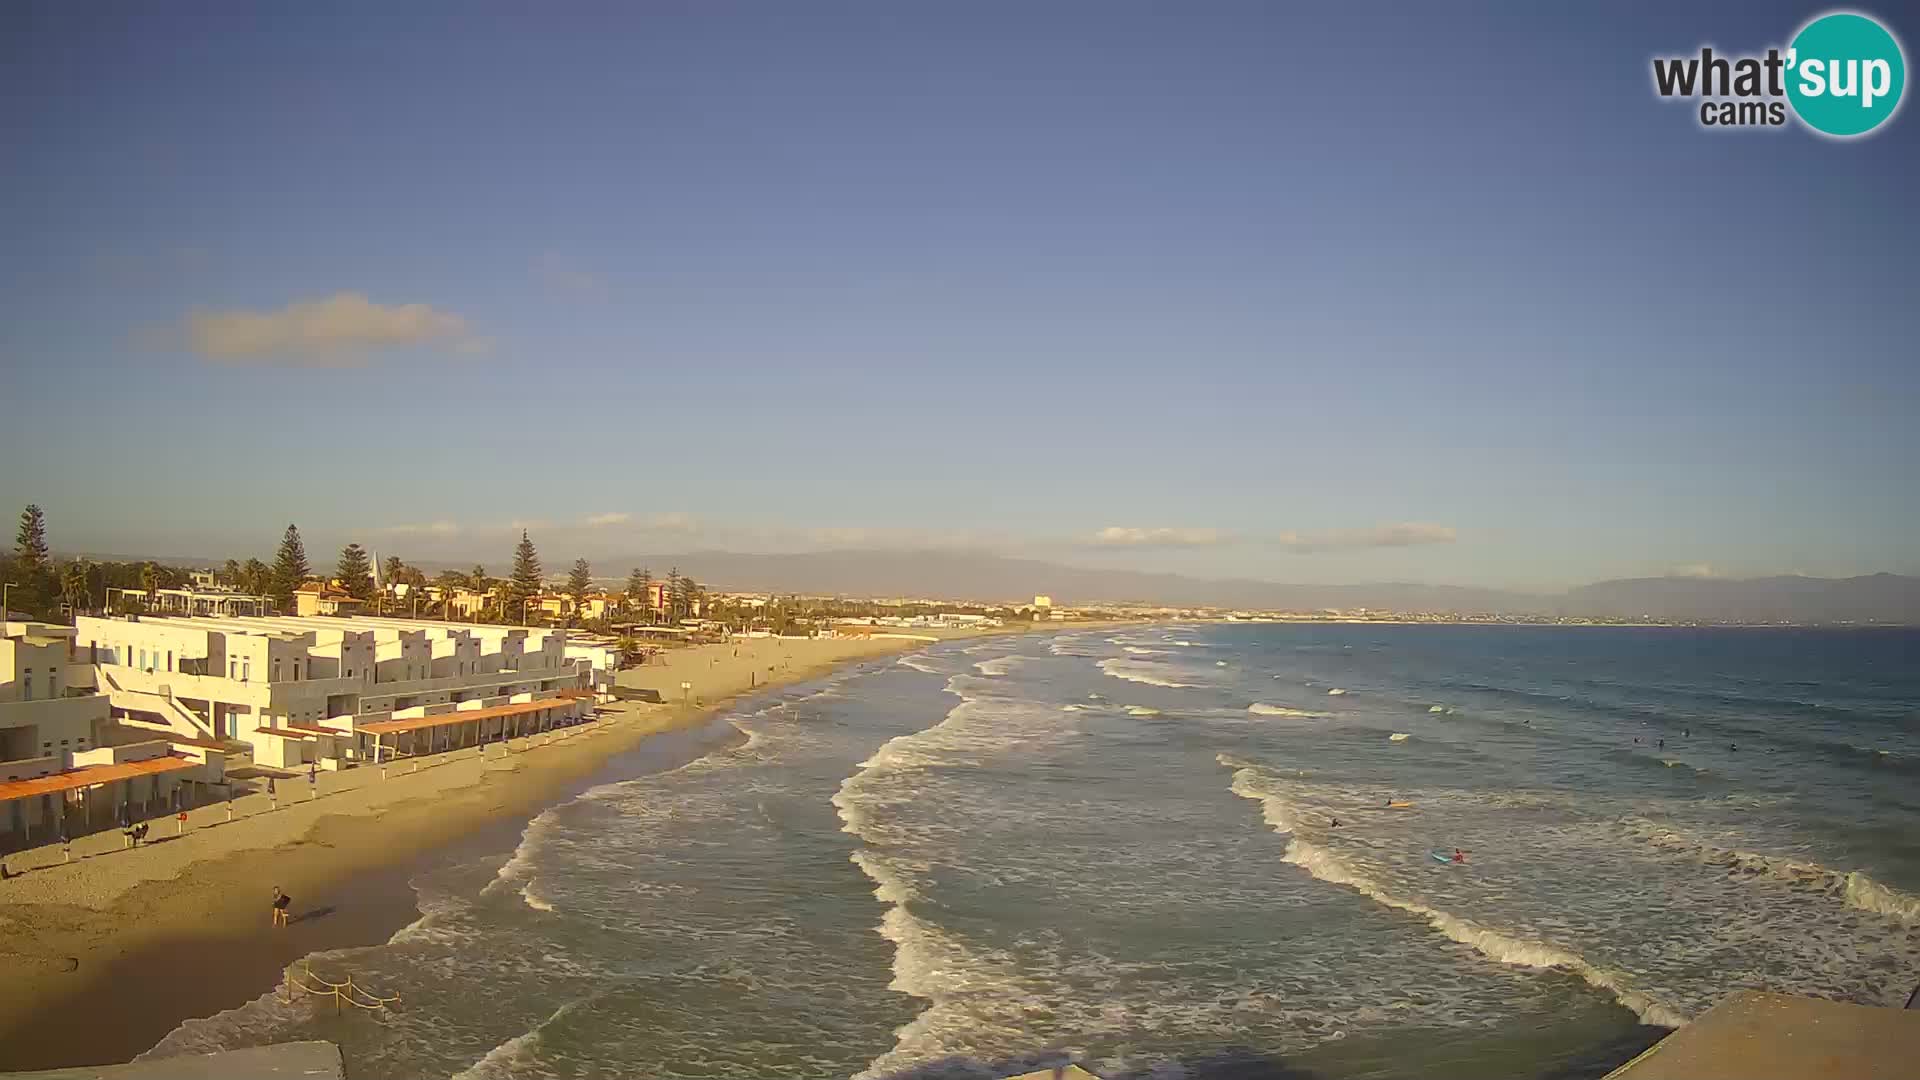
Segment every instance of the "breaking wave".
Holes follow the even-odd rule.
[[[1623,822],[1629,833],[1653,846],[1694,859],[1703,864],[1724,868],[1730,876],[1771,879],[1831,896],[1850,907],[1910,924],[1920,923],[1920,897],[1880,883],[1861,871],[1839,870],[1815,863],[1720,846],[1647,819],[1628,819]]]
[[[1177,670],[1168,665],[1114,658],[1099,661],[1098,666],[1107,675],[1128,681],[1167,688],[1194,688],[1197,684],[1178,681],[1174,676],[1178,674]]]
[[[1688,1017],[1631,987],[1622,973],[1593,965],[1574,952],[1548,943],[1513,936],[1411,899],[1396,896],[1330,850],[1296,836],[1298,809],[1267,785],[1270,780],[1258,770],[1223,754],[1217,758],[1223,766],[1235,768],[1231,785],[1232,793],[1260,804],[1264,820],[1276,832],[1289,836],[1282,860],[1298,867],[1320,880],[1348,887],[1384,906],[1421,917],[1445,937],[1468,946],[1497,962],[1527,967],[1568,970],[1596,988],[1606,991],[1646,1023],[1677,1029]]]
[[[1256,702],[1248,707],[1248,712],[1258,715],[1269,716],[1308,719],[1327,718],[1329,714],[1261,703]]]

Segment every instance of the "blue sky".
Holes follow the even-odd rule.
[[[1308,582],[1402,580],[1543,587],[1635,574],[1920,571],[1917,131],[1910,107],[1873,138],[1840,144],[1798,130],[1702,131],[1690,106],[1653,97],[1650,56],[1781,46],[1818,6],[1431,6],[693,4],[404,7],[103,17],[72,5],[11,6],[1,15],[0,326],[0,506],[40,502],[63,549],[265,556],[289,519],[323,550],[351,538],[412,558],[504,559],[513,522],[532,523],[548,561],[692,550],[959,544],[1078,563]],[[1920,17],[1885,8],[1895,33],[1915,34]]]

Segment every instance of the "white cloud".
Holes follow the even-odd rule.
[[[599,297],[605,294],[605,283],[596,275],[581,268],[578,263],[554,252],[546,252],[534,259],[532,268],[535,276],[553,290],[583,297]]]
[[[1711,578],[1719,576],[1712,564],[1702,562],[1675,566],[1668,571],[1667,576],[1673,577],[1696,578]]]
[[[1158,527],[1152,528],[1109,526],[1094,533],[1089,542],[1099,546],[1159,547],[1213,546],[1231,542],[1233,538],[1231,534],[1221,530],[1209,528],[1180,528]]]
[[[1403,547],[1453,543],[1457,538],[1456,530],[1449,526],[1427,523],[1396,523],[1362,529],[1336,530],[1314,533],[1284,532],[1273,538],[1275,545],[1291,552],[1305,554],[1329,551],[1387,547]]]
[[[584,518],[584,524],[590,527],[601,527],[624,524],[631,520],[632,515],[624,512],[606,512],[602,513],[591,514]]]
[[[542,519],[513,519],[509,524],[509,528],[514,531],[531,531],[548,529],[552,526],[549,521]]]
[[[652,531],[690,534],[700,530],[699,520],[690,513],[675,511],[654,514],[644,520],[643,527]]]
[[[386,527],[378,531],[393,534],[420,535],[453,535],[460,532],[460,527],[456,522],[445,520],[438,520],[430,522],[401,524]]]
[[[462,353],[485,352],[491,343],[470,335],[463,317],[421,304],[379,305],[358,292],[342,292],[323,299],[297,301],[277,310],[193,311],[187,318],[187,338],[192,349],[208,360],[239,364],[259,362],[299,365],[324,365],[356,362],[373,350],[442,343]]]

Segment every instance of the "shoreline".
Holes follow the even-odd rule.
[[[0,1001],[0,1072],[122,1063],[148,1050],[182,1023],[246,1004],[278,986],[286,966],[313,952],[381,944],[421,915],[410,881],[422,870],[452,858],[509,851],[533,816],[599,782],[678,767],[704,754],[724,733],[706,731],[739,699],[936,644],[929,640],[877,639],[760,639],[675,650],[665,662],[622,671],[618,685],[650,696],[604,705],[601,719],[507,754],[454,752],[421,761],[429,767],[277,808],[194,829],[179,839],[162,836],[133,851],[112,851],[0,882]],[[1076,623],[941,633],[939,640],[1099,629],[1112,623]],[[295,898],[292,926],[270,928],[266,898],[277,884]]]

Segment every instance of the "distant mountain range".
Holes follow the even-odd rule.
[[[1714,621],[1881,622],[1920,624],[1920,577],[1880,574],[1841,579],[1789,576],[1747,579],[1651,578],[1603,581],[1553,595],[1468,587],[1412,584],[1296,585],[1245,579],[1219,580],[1138,571],[1089,569],[982,553],[873,550],[783,554],[747,554],[701,551],[629,560],[661,574],[670,566],[724,589],[884,597],[915,597],[1024,602],[1045,593],[1061,604],[1136,603],[1302,611],[1364,608],[1423,612],[1624,617]]]
[[[1418,612],[1746,622],[1875,622],[1920,625],[1920,577],[1883,573],[1846,578],[1784,576],[1744,579],[1665,577],[1602,581],[1557,593],[1534,593],[1473,587],[1393,583],[1306,586],[1247,579],[1206,579],[1167,573],[1080,568],[1030,559],[952,550],[843,550],[780,554],[696,551],[601,560],[599,567],[647,566],[661,576],[671,567],[722,590],[1023,603],[1042,593],[1062,604],[1126,603],[1297,611],[1371,609]],[[472,562],[416,562],[427,571],[470,569]],[[169,565],[218,566],[224,559],[168,558]]]

